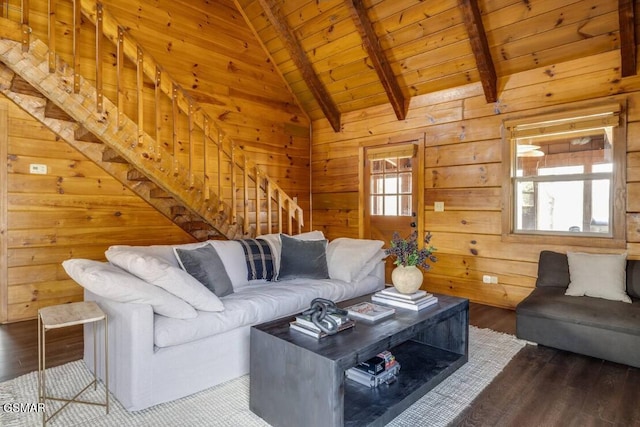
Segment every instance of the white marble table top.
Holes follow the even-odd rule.
[[[44,329],[49,329],[58,328],[87,323],[94,322],[105,318],[105,314],[94,301],[85,301],[45,307],[38,310]]]

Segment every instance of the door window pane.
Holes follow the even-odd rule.
[[[412,204],[413,179],[412,162],[412,158],[408,157],[398,157],[391,154],[381,159],[371,159],[369,172],[370,178],[370,190],[371,199],[370,215],[411,216],[413,211]]]

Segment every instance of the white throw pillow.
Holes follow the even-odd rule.
[[[183,319],[196,318],[197,314],[196,310],[185,301],[160,288],[150,284],[138,278],[115,266],[108,263],[85,259],[69,259],[62,263],[64,269],[73,280],[91,292],[99,296],[119,302],[150,304],[155,313],[169,317]]]
[[[212,245],[216,250],[232,283],[234,290],[237,290],[249,284],[248,277],[248,271],[244,251],[240,242],[233,240],[211,240],[207,242]]]
[[[368,261],[365,264],[353,280],[353,281],[358,282],[362,280],[375,270],[378,264],[384,260],[387,256],[386,252],[382,248]]]
[[[151,284],[159,287],[182,299],[198,310],[207,311],[223,311],[224,307],[220,299],[195,278],[185,271],[171,265],[158,258],[135,251],[120,250],[116,251],[107,250],[105,254],[108,260],[113,264],[125,270],[143,280]]]
[[[343,238],[338,238],[329,242],[327,249],[327,261],[330,278],[344,281],[350,283],[360,276],[360,273],[366,265],[371,268],[366,274],[370,273],[375,267],[374,256],[379,262],[380,250],[385,242],[378,240]]]
[[[159,245],[139,246],[119,245],[115,245],[108,248],[107,252],[114,253],[118,251],[133,251],[139,253],[140,255],[151,256],[158,258],[175,267],[180,267],[174,253],[174,248],[195,249],[208,244],[208,242],[197,242],[178,245]]]
[[[587,296],[631,303],[631,299],[626,293],[626,254],[594,254],[567,252],[569,268],[570,282],[565,294],[571,296]]]

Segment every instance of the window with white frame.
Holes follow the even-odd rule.
[[[624,181],[624,169],[620,161],[624,162],[625,148],[620,106],[616,104],[568,113],[505,122],[505,137],[508,143],[510,163],[509,173],[510,187],[508,196],[509,216],[509,235],[553,235],[571,237],[591,237],[611,239],[620,237],[620,232],[624,227],[624,208],[617,207],[614,199]]]

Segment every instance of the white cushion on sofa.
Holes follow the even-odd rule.
[[[569,267],[570,282],[564,295],[573,296],[587,296],[631,303],[632,301],[626,293],[626,254],[595,254],[568,252],[567,255]]]
[[[369,274],[380,260],[380,250],[385,242],[378,240],[343,238],[337,238],[328,243],[327,250],[327,261],[330,278],[350,282],[362,275],[360,273],[366,265],[369,269],[363,277]]]
[[[211,240],[207,242],[212,245],[216,250],[233,285],[234,291],[239,289],[249,284],[248,277],[248,271],[244,251],[240,242],[233,240]]]
[[[193,307],[183,300],[160,288],[150,284],[130,274],[116,266],[103,262],[85,259],[69,259],[62,262],[64,269],[73,280],[94,294],[119,302],[148,304],[152,306],[155,313],[172,318],[188,319],[197,317],[197,312]]]
[[[157,245],[141,246],[119,245],[115,245],[108,248],[107,252],[113,253],[119,251],[133,251],[143,255],[152,256],[158,258],[175,267],[180,267],[174,253],[174,248],[195,249],[208,244],[208,242],[196,242],[192,243],[177,245]]]
[[[154,320],[154,344],[159,347],[169,347],[223,333],[242,326],[257,324],[297,313],[308,308],[311,300],[317,297],[326,298],[337,302],[379,290],[385,286],[379,277],[369,276],[362,281],[349,283],[328,279],[293,279],[277,282],[255,283],[221,299],[225,306],[225,312],[200,312],[197,318],[182,320],[156,316]]]
[[[210,291],[195,278],[188,273],[154,256],[144,255],[137,251],[121,250],[115,251],[107,250],[105,254],[108,260],[113,264],[125,270],[150,284],[157,286],[186,301],[196,309],[206,311],[224,311],[224,306],[217,296]]]
[[[367,261],[352,281],[360,281],[373,272],[380,262],[382,262],[387,256],[387,255],[384,249],[381,249],[373,255],[369,261]]]

